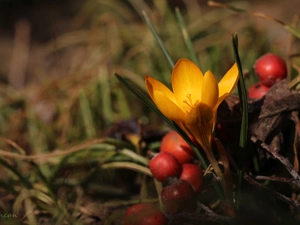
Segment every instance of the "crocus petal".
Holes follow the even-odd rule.
[[[214,130],[217,120],[217,113],[218,105],[216,105],[214,109],[213,107],[213,120],[212,118],[213,124],[213,129],[212,132]]]
[[[201,146],[203,148],[206,150],[210,150],[211,148],[211,139],[214,122],[213,123],[214,114],[213,109],[209,106],[205,104],[201,103],[198,103],[191,111],[188,117],[186,122],[184,124],[185,127],[184,130],[187,130],[191,136],[193,136]]]
[[[218,85],[217,81],[215,77],[212,73],[211,71],[207,71],[204,76],[201,92],[202,92],[201,102],[211,107],[212,108],[214,108],[218,100],[219,93],[218,90]]]
[[[174,95],[165,85],[153,78],[146,76],[145,79],[146,86],[147,90],[153,101],[161,112],[168,118],[175,121],[184,121],[186,118],[186,113],[177,105],[176,100]]]
[[[196,64],[195,65],[192,61],[185,59],[180,59],[176,64],[174,67],[172,74],[172,85],[173,91],[178,103],[184,107],[187,105],[183,102],[187,100],[187,96],[189,95],[192,101],[193,105],[197,100],[201,98],[201,91],[198,91],[201,89],[202,85],[203,75],[201,71]]]
[[[154,91],[162,92],[166,96],[172,101],[175,103],[176,103],[176,100],[174,95],[172,91],[162,83],[159,81],[149,76],[145,76],[145,82],[147,90],[150,96],[155,103],[155,99],[154,101],[153,96]]]
[[[236,85],[239,77],[239,73],[238,68],[236,63],[233,64],[233,65],[222,78],[218,85],[219,87],[219,96],[218,105],[232,92]]]
[[[184,123],[189,124],[191,124],[199,126],[202,126],[210,122],[213,118],[213,108],[212,108],[208,105],[201,102],[200,102],[195,105],[190,112],[186,122]]]

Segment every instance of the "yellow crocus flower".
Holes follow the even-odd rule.
[[[172,91],[163,84],[154,78],[147,76],[145,77],[146,87],[150,96],[158,108],[166,117],[175,122],[189,135],[193,136],[205,151],[211,150],[211,138],[214,127],[216,123],[216,119],[217,109],[221,102],[232,92],[236,85],[239,77],[239,73],[236,63],[232,66],[224,76],[219,83],[211,71],[207,71],[203,76],[203,74],[196,64],[189,60],[182,58],[176,64],[172,72]]]

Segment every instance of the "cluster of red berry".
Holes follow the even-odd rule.
[[[283,79],[287,77],[287,67],[285,61],[280,57],[276,55],[271,53],[268,53],[258,58],[254,66],[255,73],[256,73],[260,81],[256,83],[249,88],[248,92],[248,96],[249,98],[258,99],[262,98],[268,91],[270,87],[276,83],[278,81]]]
[[[193,163],[195,156],[194,152],[182,137],[175,131],[169,131],[163,138],[160,147],[160,152],[158,153],[150,160],[149,167],[152,174],[155,179],[162,182],[164,186],[161,192],[161,198],[164,208],[164,213],[174,214],[182,212],[193,212],[196,208],[196,194],[202,190],[203,180],[202,170],[199,166]],[[164,214],[152,205],[150,204],[141,203],[133,206],[128,209],[125,216],[125,225],[134,225],[136,224],[141,225],[145,224],[152,225],[163,225],[167,224],[167,220]]]

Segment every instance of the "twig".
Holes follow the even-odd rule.
[[[199,202],[198,201],[198,206],[207,213],[206,214],[206,215],[212,218],[213,218],[218,221],[225,221],[229,223],[232,223],[233,222],[233,218],[221,215],[218,214],[211,210],[210,208]]]
[[[294,179],[299,186],[300,184],[300,176],[294,168],[293,166],[288,159],[284,157],[274,150],[270,146],[253,136],[251,139],[253,142],[258,144],[267,151],[275,158],[281,162],[286,168],[290,174]]]
[[[300,123],[298,115],[298,111],[293,111],[291,114],[291,119],[295,124],[295,130],[293,146],[294,158],[294,167],[297,172],[299,172],[299,163],[298,152],[299,148],[300,130]],[[295,187],[296,185],[293,186],[292,198],[293,200],[297,200],[298,196],[298,194]],[[299,20],[299,17],[298,18]]]
[[[106,138],[101,138],[103,139],[99,139],[89,140],[87,141],[69,148],[69,149],[64,150],[60,149],[56,149],[49,153],[38,154],[32,155],[26,155],[10,152],[0,149],[0,155],[2,158],[5,157],[11,157],[17,159],[32,160],[36,160],[38,159],[44,162],[48,160],[52,157],[63,156],[76,152],[85,150],[85,149],[94,145],[99,144],[105,143],[108,139]],[[8,141],[1,137],[0,140],[2,139],[6,141]],[[12,145],[15,142],[11,142]]]
[[[299,166],[298,151],[300,135],[300,123],[297,111],[293,111],[291,114],[291,118],[292,120],[295,124],[295,131],[293,147],[294,153],[294,168],[298,173],[299,171]]]
[[[203,210],[207,213],[205,214],[208,214],[214,216],[218,216],[218,214],[217,214],[212,210],[211,209],[200,202],[198,202],[198,206]]]
[[[300,208],[300,203],[289,198],[267,187],[253,179],[251,176],[245,173],[244,175],[244,179],[246,180],[252,185],[262,190],[267,191],[267,192],[272,194],[273,195],[277,198],[288,204],[298,208]]]
[[[212,221],[212,224],[237,225],[237,220],[238,219],[221,215],[220,215],[211,210],[210,208],[199,202],[196,204],[205,212],[201,213],[196,212],[190,213],[184,213],[172,214],[168,215],[169,219],[172,223],[173,224],[179,225],[184,224],[211,224]]]
[[[280,182],[294,184],[298,186],[299,186],[299,184],[300,182],[296,180],[295,180],[292,178],[281,177],[277,177],[271,176],[273,177],[267,176],[255,176],[254,178],[257,180],[267,180],[271,181]]]

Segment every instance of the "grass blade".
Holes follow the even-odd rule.
[[[111,96],[111,86],[108,74],[108,72],[106,69],[102,69],[104,70],[99,71],[99,93],[101,97],[102,105],[101,109],[105,122],[104,126],[105,125],[111,124],[114,121],[113,114],[114,116]]]
[[[18,169],[11,165],[7,162],[6,161],[5,159],[0,158],[0,164],[4,166],[5,167],[13,173],[18,177],[20,181],[26,189],[30,189],[32,188],[32,184],[31,183],[26,177],[22,175]]]
[[[247,10],[236,7],[231,5],[225,4],[218,2],[212,1],[208,1],[208,5],[211,6],[215,7],[224,8],[240,13],[247,13],[251,15],[269,20],[270,20],[278,24],[283,26],[284,30],[285,29],[296,37],[299,38],[300,38],[300,31],[294,27],[286,23],[285,22],[273,17],[262,13],[254,12],[248,12]]]
[[[84,128],[85,133],[87,138],[92,138],[96,136],[96,130],[94,126],[94,121],[93,117],[92,112],[89,101],[84,90],[82,90],[79,96],[79,101],[80,109],[81,113],[80,114],[82,117]],[[107,107],[102,107],[105,108]]]
[[[247,92],[244,79],[243,72],[238,50],[238,39],[237,35],[234,35],[232,39],[233,47],[236,60],[240,76],[240,78],[238,82],[238,91],[240,100],[242,107],[242,118],[240,134],[239,146],[238,159],[238,179],[237,188],[238,192],[237,195],[236,202],[237,210],[239,207],[239,198],[241,190],[242,175],[242,171],[241,168],[244,162],[245,148],[247,143],[248,131],[248,105]]]
[[[139,172],[143,174],[145,174],[151,177],[152,177],[152,173],[151,173],[149,168],[144,166],[139,165],[135,163],[127,162],[113,162],[109,163],[106,163],[101,165],[101,168],[104,169],[127,169]]]
[[[174,65],[174,63],[169,53],[165,47],[164,43],[162,41],[156,31],[149,18],[147,14],[143,11],[143,13],[142,14],[144,18],[146,23],[156,40],[168,61],[171,69],[173,69]]]
[[[175,11],[178,23],[180,27],[183,37],[189,53],[191,59],[199,68],[199,62],[196,55],[193,45],[193,44],[188,33],[186,29],[182,15],[178,7],[177,9],[176,7]]]
[[[36,169],[38,175],[43,183],[45,184],[49,194],[54,202],[56,202],[57,201],[55,193],[54,193],[52,185],[53,185],[50,181],[43,173],[39,165],[37,164],[33,161],[30,162],[30,163],[33,167],[34,168]]]
[[[116,78],[124,84],[134,95],[140,99],[143,103],[149,107],[165,120],[166,122],[172,126],[173,122],[165,117],[159,110],[149,96],[144,90],[129,79],[119,75],[120,74],[115,74]]]

